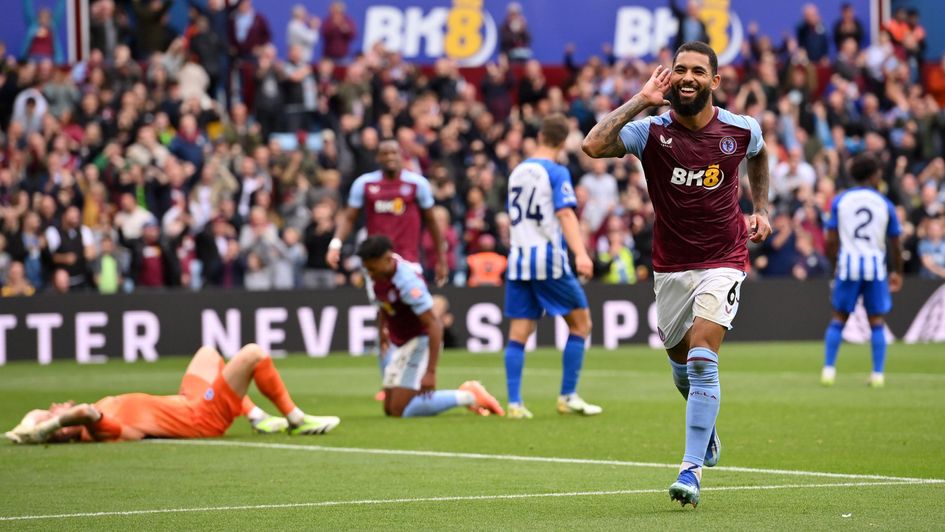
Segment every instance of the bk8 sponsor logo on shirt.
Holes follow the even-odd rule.
[[[685,186],[689,187],[693,186],[698,187],[703,187],[707,190],[714,190],[724,181],[724,173],[720,168],[719,164],[713,164],[702,170],[690,170],[685,168],[675,167],[672,174],[671,181],[674,185]]]
[[[406,203],[403,198],[398,197],[391,200],[376,200],[374,204],[374,211],[377,213],[381,213],[398,215],[402,215],[406,209]]]

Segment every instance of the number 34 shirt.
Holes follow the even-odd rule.
[[[569,171],[564,167],[548,159],[529,158],[518,165],[509,177],[507,208],[511,223],[511,247],[508,259],[508,279],[521,281],[555,279],[573,275],[569,265],[567,249],[560,224],[556,216],[558,210],[576,207],[577,203]]]

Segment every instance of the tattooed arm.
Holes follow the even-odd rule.
[[[664,98],[664,94],[669,88],[669,82],[670,70],[658,65],[649,79],[642,89],[628,101],[604,117],[588,134],[582,144],[582,150],[588,155],[594,158],[620,157],[626,153],[625,147],[620,138],[620,130],[636,115],[649,107],[670,104]]]
[[[766,148],[762,147],[754,157],[748,159],[748,178],[751,190],[754,212],[750,218],[750,240],[757,243],[764,241],[771,233],[771,228],[768,219],[768,203],[769,169]]]

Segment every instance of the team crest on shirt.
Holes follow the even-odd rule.
[[[574,190],[570,182],[564,181],[560,187],[560,193],[564,196],[566,200],[573,198],[575,194]]]
[[[209,401],[213,400],[214,396],[215,396],[213,388],[208,388],[205,393],[203,398],[207,401]]]
[[[737,148],[737,144],[734,138],[730,136],[726,136],[720,140],[719,147],[723,154],[729,155],[733,154]]]

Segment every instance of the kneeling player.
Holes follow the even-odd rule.
[[[435,390],[437,363],[442,344],[443,325],[433,311],[433,299],[417,267],[393,253],[391,241],[386,236],[372,236],[363,241],[357,252],[372,280],[375,300],[380,309],[381,349],[381,353],[387,353],[383,384],[385,391],[384,410],[387,415],[397,417],[431,416],[458,406],[464,406],[483,415],[495,413],[501,416],[505,413],[496,399],[477,381],[467,381],[457,390]]]
[[[54,404],[47,410],[32,410],[16,428],[6,433],[6,437],[16,443],[64,442],[77,440],[88,441],[122,441],[149,438],[201,438],[222,436],[237,417],[246,414],[260,433],[287,429],[292,434],[324,434],[340,424],[339,418],[331,416],[322,417],[307,415],[295,405],[271,359],[258,345],[248,344],[227,364],[215,349],[204,347],[197,351],[184,375],[178,395],[162,396],[134,393],[106,397],[93,404]],[[269,416],[250,401],[246,394],[251,381],[287,417],[287,421]]]

